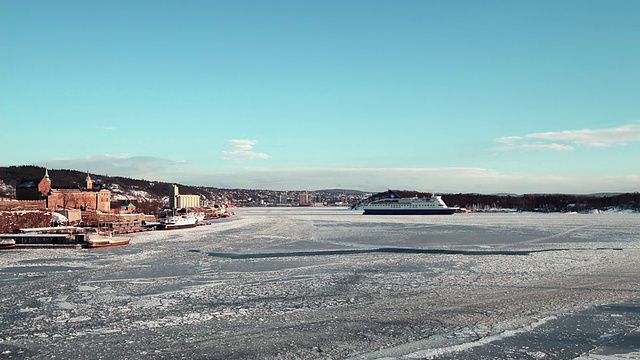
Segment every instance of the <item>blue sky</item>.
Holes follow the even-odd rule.
[[[0,166],[31,164],[194,185],[289,190],[341,188],[381,191],[391,188],[428,191],[496,193],[640,191],[640,21],[640,1],[430,1],[324,1],[1,1],[0,11]]]

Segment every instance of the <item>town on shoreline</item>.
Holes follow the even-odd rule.
[[[219,217],[233,207],[315,207],[332,206],[356,208],[360,204],[383,194],[352,190],[337,189],[310,191],[286,191],[243,189],[227,189],[198,186],[179,185],[153,181],[104,176],[71,170],[58,170],[32,166],[0,167],[0,233],[11,232],[21,228],[36,228],[57,225],[89,226],[98,228],[108,226],[111,231],[120,233],[140,231],[146,223],[154,223],[169,208],[200,208],[208,220]],[[446,203],[460,207],[469,212],[574,212],[578,213],[611,212],[640,212],[640,193],[623,193],[582,195],[560,194],[440,194]],[[413,191],[400,190],[404,197],[426,197],[432,194]]]

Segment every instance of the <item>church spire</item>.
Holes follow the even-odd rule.
[[[41,181],[38,184],[38,189],[41,195],[44,197],[48,196],[51,191],[51,181],[49,177],[48,171],[45,167],[45,174]]]
[[[92,188],[92,180],[88,172],[87,171],[86,184],[86,188],[87,190],[91,190]]]

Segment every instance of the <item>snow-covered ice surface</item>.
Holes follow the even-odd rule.
[[[639,359],[640,351],[640,214],[457,214],[450,216],[362,216],[360,212],[331,208],[238,208],[234,217],[193,229],[139,233],[127,246],[93,249],[16,249],[0,251],[0,358],[131,359],[347,359],[458,359]],[[402,249],[445,250],[449,252],[413,253]],[[395,251],[371,252],[367,250],[391,248]]]

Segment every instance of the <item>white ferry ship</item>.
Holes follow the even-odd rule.
[[[204,220],[204,212],[197,210],[189,210],[181,209],[174,212],[172,211],[167,211],[163,217],[158,218],[158,229],[166,230],[193,227],[197,226],[200,222]]]
[[[449,215],[454,213],[460,209],[457,207],[451,207],[447,206],[440,196],[433,195],[429,198],[420,198],[416,197],[408,198],[403,198],[393,191],[388,191],[389,195],[387,197],[375,200],[365,205],[364,206],[364,215]]]

